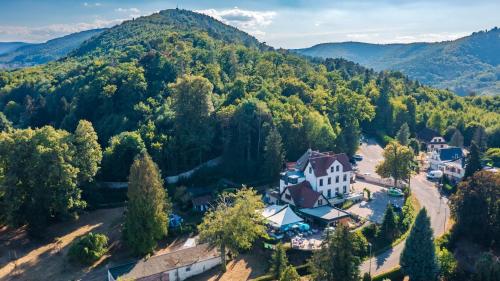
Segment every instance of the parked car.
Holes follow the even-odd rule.
[[[363,156],[359,154],[355,154],[353,157],[354,160],[358,161],[362,161],[363,160]]]
[[[443,172],[439,170],[433,170],[427,173],[427,179],[432,180],[437,180],[439,179],[443,176]]]
[[[388,190],[388,194],[389,196],[398,197],[404,196],[404,194],[400,189],[396,188],[391,188]]]

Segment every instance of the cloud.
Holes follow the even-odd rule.
[[[32,27],[34,26],[14,26],[0,25],[0,40],[5,41],[16,41],[20,40],[30,42],[43,42],[58,37],[73,33],[91,29],[110,27],[122,22],[127,19],[113,19],[111,20],[97,19],[93,21],[85,23],[61,24],[51,24],[51,25]]]
[[[136,8],[119,8],[115,9],[116,12],[127,13],[132,13],[139,14],[141,12],[140,9]]]
[[[102,6],[102,4],[98,2],[94,3],[84,2],[83,5],[85,7],[98,7]]]
[[[256,11],[239,9],[238,7],[233,7],[235,8],[220,10],[212,9],[200,10],[196,11],[210,16],[223,22],[241,29],[253,35],[258,36],[262,36],[266,33],[260,29],[271,24],[273,19],[276,15],[276,12],[272,11]]]

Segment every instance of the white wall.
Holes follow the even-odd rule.
[[[332,198],[336,196],[337,188],[339,194],[343,194],[344,192],[343,186],[347,187],[345,193],[350,193],[350,182],[352,175],[351,171],[344,172],[342,164],[338,161],[335,161],[327,170],[327,176],[317,178],[316,182],[317,184],[317,192],[323,192],[324,196],[328,198],[328,190],[330,189]],[[339,181],[340,182],[336,183],[336,179],[337,175],[339,177]],[[323,181],[323,186],[320,186],[320,182],[321,178]],[[329,185],[328,183],[328,178],[332,179]],[[337,173],[336,167],[339,166],[339,170]],[[333,166],[333,172],[330,170]],[[346,179],[344,182],[344,174]]]
[[[199,261],[199,262],[191,265],[178,268],[170,271],[169,274],[169,281],[181,281],[193,276],[200,274],[222,263],[221,257],[217,257],[203,261]]]

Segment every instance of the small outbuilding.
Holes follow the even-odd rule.
[[[343,210],[334,207],[328,206],[320,206],[322,207],[310,208],[306,208],[300,209],[300,214],[307,218],[309,220],[317,223],[321,225],[337,225],[338,223],[342,224],[347,225],[351,219],[351,215]]]
[[[205,244],[195,246],[187,248],[137,261],[108,269],[108,281],[124,280],[147,281],[181,281],[193,276],[200,274],[222,263],[221,255],[218,250]]]

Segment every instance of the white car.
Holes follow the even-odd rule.
[[[439,170],[435,170],[428,172],[427,177],[427,179],[432,180],[436,180],[440,179],[443,175],[443,172]]]

